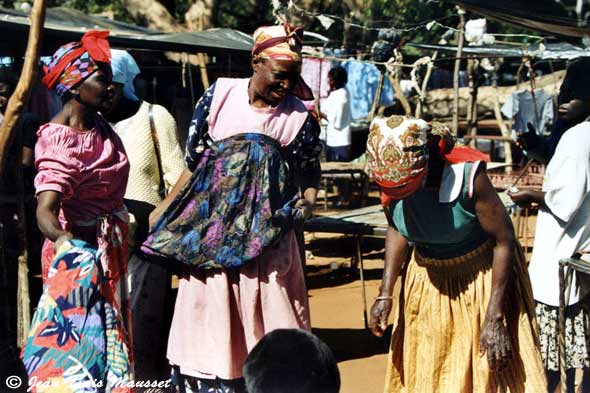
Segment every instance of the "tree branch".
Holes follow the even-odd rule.
[[[39,51],[41,40],[41,32],[43,28],[45,17],[46,4],[45,0],[35,0],[33,6],[31,13],[31,21],[24,64],[18,83],[14,92],[10,98],[5,112],[5,116],[0,127],[0,176],[4,173],[4,169],[6,162],[6,154],[10,147],[14,135],[15,127],[22,115],[23,110],[29,98],[32,85],[37,73],[37,66],[39,55]]]

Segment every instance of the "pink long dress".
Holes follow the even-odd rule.
[[[242,377],[242,368],[248,353],[266,333],[279,328],[295,328],[310,329],[310,321],[307,294],[302,266],[295,235],[292,230],[281,241],[278,247],[270,249],[255,260],[236,270],[195,270],[180,279],[177,300],[169,338],[167,355],[172,365],[179,366],[181,374],[200,378],[234,379]],[[271,137],[286,146],[294,140],[307,118],[307,112],[301,101],[288,95],[277,108],[259,109],[249,106],[247,90],[249,79],[219,79],[216,84],[214,96],[209,113],[209,134],[214,141],[245,132],[257,132]]]

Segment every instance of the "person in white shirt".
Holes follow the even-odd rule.
[[[586,85],[559,107],[558,116],[574,126],[564,133],[558,144],[554,155],[547,166],[545,180],[541,191],[526,189],[509,193],[514,202],[522,206],[537,203],[540,207],[537,222],[534,246],[529,270],[536,307],[537,321],[539,326],[541,349],[548,379],[548,390],[553,393],[559,381],[558,322],[559,293],[558,268],[559,260],[590,251],[590,78],[586,76],[577,81]],[[568,391],[574,392],[575,369],[584,369],[583,391],[590,391],[588,372],[590,364],[590,332],[587,328],[590,318],[589,277],[581,274],[575,274],[570,297],[566,310],[566,365],[568,377]]]
[[[326,137],[326,157],[327,161],[349,162],[352,158],[351,153],[351,128],[352,118],[350,106],[350,95],[346,87],[347,79],[347,72],[343,67],[337,66],[330,69],[328,76],[328,81],[330,89],[329,95],[323,103],[321,110],[321,116],[327,120]],[[337,208],[350,199],[350,184],[346,181],[338,181],[339,198],[335,204]]]

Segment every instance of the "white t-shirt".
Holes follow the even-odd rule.
[[[541,208],[538,215],[532,259],[529,270],[535,300],[553,306],[559,306],[558,264],[560,259],[570,257],[576,252],[589,250],[590,246],[590,122],[586,121],[568,130],[560,140],[555,153],[548,165],[543,186],[546,207]],[[587,280],[576,282],[575,274],[569,301],[570,305],[576,303],[588,293],[589,286]]]
[[[347,146],[351,145],[351,134],[350,125],[352,121],[352,117],[350,107],[350,96],[347,88],[341,88],[331,92],[323,103],[322,112],[326,114],[327,118],[326,139],[327,145],[332,147]]]

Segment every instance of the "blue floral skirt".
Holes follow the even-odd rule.
[[[141,250],[149,256],[171,259],[190,266],[205,268],[237,268],[258,256],[267,248],[275,244],[290,227],[292,208],[297,196],[293,188],[288,169],[282,156],[281,147],[275,140],[264,135],[248,133],[239,135],[214,143],[212,147],[205,150],[192,176],[177,197],[154,226]]]

